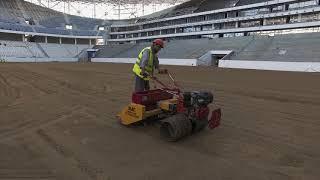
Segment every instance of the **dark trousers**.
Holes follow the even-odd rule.
[[[135,92],[139,92],[143,91],[150,90],[150,87],[149,80],[145,80],[142,78],[136,75],[135,76]]]

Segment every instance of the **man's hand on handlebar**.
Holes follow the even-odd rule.
[[[151,76],[150,75],[148,72],[142,71],[141,74],[144,78]]]
[[[160,74],[167,74],[168,72],[168,70],[166,69],[159,69],[158,72]]]

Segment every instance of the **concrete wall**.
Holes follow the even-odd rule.
[[[197,59],[159,59],[159,63],[165,65],[173,65],[190,66],[196,66],[197,62]],[[101,62],[118,63],[130,63],[132,64],[136,62],[136,58],[93,58],[92,57],[91,62]]]
[[[20,58],[10,57],[6,57],[5,59],[4,57],[5,62],[55,62],[53,61],[58,62],[77,62],[78,60],[78,58]]]
[[[320,62],[287,62],[267,61],[255,61],[235,60],[220,60],[219,63],[219,67],[224,68],[229,68],[248,69],[265,70],[286,71],[310,72],[320,72]]]

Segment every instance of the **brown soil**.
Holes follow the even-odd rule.
[[[168,67],[176,76],[181,85],[187,90],[213,90],[216,104],[222,108],[223,114],[222,126],[212,131],[206,130],[176,143],[163,142],[159,137],[158,128],[153,126],[123,127],[117,122],[115,115],[129,102],[133,83],[131,65],[114,64],[40,63],[38,64],[0,64],[0,179],[27,179],[86,180],[90,179],[105,180],[125,180],[164,179],[184,180],[188,179],[259,180],[281,180],[294,179],[316,180],[320,179],[320,82],[320,74],[245,70],[241,70],[183,67]]]

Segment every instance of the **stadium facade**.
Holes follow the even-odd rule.
[[[178,12],[172,12],[148,19],[143,19],[144,23],[138,20],[136,23],[121,25],[111,25],[110,39],[107,41],[116,43],[123,42],[147,41],[155,38],[178,39],[182,39],[206,37],[223,37],[246,36],[255,33],[262,33],[266,31],[277,31],[288,30],[320,26],[320,8],[318,0],[297,1],[295,0],[286,0],[264,1],[258,0],[252,1],[241,0],[237,1],[210,1],[195,3],[195,5],[190,7],[181,7]],[[182,15],[170,17],[171,14],[182,14]],[[232,4],[231,6],[224,8],[227,4]],[[210,8],[215,10],[208,11]],[[222,9],[214,9],[218,7]]]

